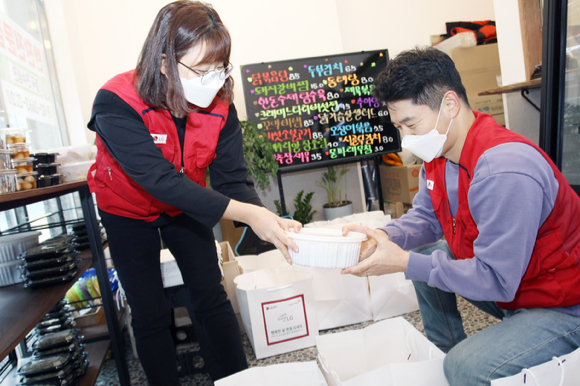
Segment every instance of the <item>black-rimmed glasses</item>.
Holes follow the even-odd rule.
[[[196,70],[186,65],[180,61],[177,62],[190,70],[202,79],[200,79],[202,85],[207,85],[213,81],[216,76],[221,80],[225,79],[233,72],[233,66],[230,62],[226,67],[219,67],[214,70],[206,71],[202,71]]]

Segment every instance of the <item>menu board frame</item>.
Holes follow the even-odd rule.
[[[386,106],[380,104],[372,94],[375,80],[389,62],[388,49],[383,49],[251,64],[240,66],[248,121],[257,125],[274,147],[279,166],[279,174],[350,163],[377,158],[383,154],[401,151],[399,132],[391,123]]]

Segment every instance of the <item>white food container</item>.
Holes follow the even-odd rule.
[[[89,144],[84,144],[82,145],[77,145],[58,148],[50,149],[49,153],[58,153],[57,160],[62,164],[78,163],[84,161],[88,161],[94,159],[93,154],[93,146]]]
[[[347,268],[358,264],[361,245],[368,238],[365,234],[354,232],[349,232],[346,236],[342,236],[342,230],[338,229],[306,228],[302,228],[299,233],[285,232],[299,248],[299,252],[295,253],[291,248],[289,251],[293,263],[299,265],[320,268]]]
[[[23,232],[1,236],[0,237],[0,263],[6,263],[17,259],[23,252],[36,246],[39,244],[39,237],[42,233],[39,231],[31,231],[29,232]]]
[[[16,284],[24,281],[24,279],[21,275],[21,271],[19,267],[22,262],[23,261],[17,260],[13,261],[4,263],[0,263],[0,287]]]
[[[73,163],[63,164],[60,167],[60,174],[63,174],[62,181],[64,183],[77,181],[86,180],[88,171],[90,167],[96,160],[88,160],[90,161],[85,161]]]

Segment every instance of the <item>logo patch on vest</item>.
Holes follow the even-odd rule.
[[[433,190],[434,186],[434,181],[430,180],[427,180],[427,187],[429,190]]]
[[[151,134],[152,137],[155,144],[166,144],[167,138],[167,134]]]

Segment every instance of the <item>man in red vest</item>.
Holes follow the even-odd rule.
[[[448,55],[434,48],[416,49],[400,53],[378,77],[376,94],[403,137],[402,146],[425,161],[420,174],[419,191],[414,200],[412,210],[378,230],[365,230],[370,237],[361,254],[361,263],[342,272],[362,276],[404,272],[414,283],[427,337],[447,354],[444,364],[445,373],[450,385],[489,385],[491,380],[517,374],[523,369],[549,361],[552,357],[567,354],[580,347],[580,199],[554,164],[540,148],[523,137],[498,125],[491,116],[471,110],[459,75]],[[501,321],[467,338],[457,308],[456,293]],[[343,231],[364,230],[350,224]]]

